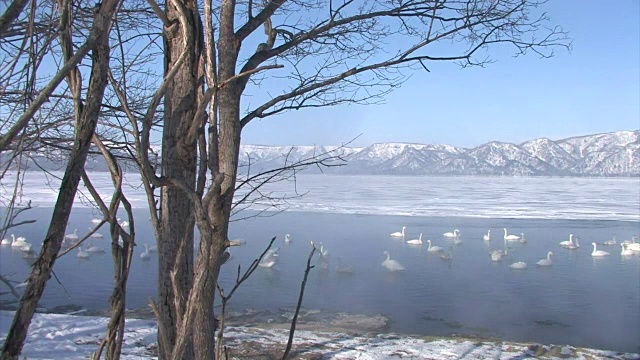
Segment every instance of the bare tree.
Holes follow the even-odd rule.
[[[563,29],[552,25],[542,10],[543,0],[346,0],[335,4],[332,0],[239,2],[223,0],[215,4],[209,0],[167,0],[164,10],[153,0],[131,2],[139,9],[141,27],[150,31],[134,33],[127,24],[126,10],[113,17],[117,1],[103,1],[93,12],[80,12],[88,7],[71,7],[71,1],[58,1],[59,16],[52,16],[48,26],[35,27],[36,21],[27,21],[16,36],[27,38],[33,29],[49,29],[47,40],[58,38],[63,56],[62,66],[52,77],[33,86],[21,82],[10,95],[28,94],[21,108],[13,107],[11,121],[1,126],[0,151],[16,147],[20,138],[35,139],[40,128],[62,133],[76,125],[72,155],[61,190],[60,222],[73,198],[95,126],[100,116],[108,143],[134,158],[143,178],[159,255],[157,310],[161,359],[215,359],[214,295],[226,248],[232,245],[227,236],[231,217],[238,208],[236,194],[262,197],[259,186],[285,173],[276,172],[242,178],[238,172],[242,129],[253,121],[288,111],[346,104],[376,104],[415,71],[429,71],[430,63],[451,62],[465,67],[491,64],[491,52],[500,45],[511,47],[517,56],[532,53],[543,58],[553,56],[553,50],[571,45]],[[64,102],[74,115],[54,124],[45,116],[33,122],[44,103],[52,98]],[[16,315],[20,336],[10,332],[2,358],[16,358],[27,330],[23,323],[34,313],[30,310]],[[52,223],[41,259],[50,259],[58,251],[64,225]],[[91,50],[91,80],[85,92],[80,91],[81,74],[76,65]],[[160,123],[162,127],[161,167],[154,163],[153,132]],[[160,58],[164,65],[163,79],[155,79],[145,64]],[[78,46],[73,47],[68,20],[83,19],[79,24]],[[8,61],[4,67],[11,76],[0,78],[4,84],[14,84],[16,62]],[[69,90],[54,94],[54,90],[66,76]],[[53,261],[35,263],[43,273],[49,272]],[[10,32],[21,17],[12,15],[6,22]],[[200,234],[198,253],[193,252],[195,226]],[[23,57],[24,47],[18,40],[14,53]],[[105,51],[110,35],[118,44]],[[108,74],[111,87],[99,92]],[[102,59],[114,53],[106,71]],[[40,289],[44,282],[34,277],[30,282]],[[150,45],[130,45],[143,37]],[[162,46],[154,32],[162,33]]]
[[[410,71],[427,69],[433,62],[455,62],[462,66],[483,66],[492,62],[489,51],[500,45],[509,45],[518,56],[531,52],[542,57],[551,57],[555,48],[567,48],[570,42],[561,28],[552,26],[539,7],[543,2],[517,0],[385,1],[373,0],[333,2],[277,0],[259,3],[222,0],[216,8],[207,0],[201,5],[193,0],[170,0],[164,12],[150,1],[163,26],[165,49],[165,77],[142,122],[130,115],[131,125],[141,123],[134,131],[138,160],[148,189],[161,187],[160,210],[152,213],[159,248],[159,325],[163,330],[159,339],[160,357],[176,359],[188,358],[209,359],[214,357],[213,292],[229,241],[227,234],[234,203],[242,129],[253,120],[292,110],[349,103],[365,104],[378,102],[384,95],[403,82]],[[148,162],[150,120],[163,96],[164,100],[163,140],[161,173],[156,173]],[[200,234],[200,245],[196,258],[192,252],[194,223]],[[260,43],[259,28],[266,34]],[[128,99],[120,95],[124,109]]]
[[[18,359],[22,349],[29,325],[51,272],[62,243],[64,234],[89,148],[90,140],[94,133],[105,88],[107,84],[107,75],[109,52],[108,35],[112,17],[118,4],[117,0],[109,0],[101,3],[95,12],[92,32],[95,36],[95,45],[91,47],[92,57],[91,79],[87,91],[87,102],[80,103],[81,82],[79,78],[79,71],[70,71],[67,81],[72,93],[76,95],[75,102],[76,126],[74,146],[61,185],[54,213],[39,257],[33,266],[31,274],[3,346],[1,360]],[[73,56],[73,44],[69,28],[69,21],[72,9],[72,2],[60,0],[60,4],[62,28],[61,38],[67,64]],[[9,139],[10,135],[2,138]]]

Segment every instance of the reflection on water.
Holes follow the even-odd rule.
[[[602,242],[614,233],[622,240],[640,232],[639,222],[609,221],[476,219],[443,217],[359,216],[353,215],[292,212],[269,218],[261,218],[232,224],[231,238],[245,238],[246,245],[230,249],[233,255],[221,273],[221,286],[231,288],[239,265],[245,270],[274,234],[278,236],[279,260],[274,268],[259,268],[234,296],[230,303],[230,310],[243,311],[249,308],[265,311],[295,306],[311,241],[323,244],[330,255],[321,259],[317,256],[305,292],[304,307],[328,312],[381,314],[390,318],[389,331],[430,335],[460,334],[496,337],[513,340],[568,344],[637,352],[640,335],[640,255],[621,257],[618,246],[598,246],[612,254],[601,258],[592,258],[590,245],[574,250],[563,249],[557,244],[573,233],[580,237],[583,243]],[[89,309],[107,309],[113,281],[113,273],[110,254],[93,254],[87,259],[78,259],[73,252],[56,262],[55,271],[64,288],[55,282],[49,282],[41,305],[49,308],[69,304],[78,304]],[[141,261],[139,257],[145,243],[152,245],[153,239],[148,222],[138,221],[136,254],[129,282],[128,308],[146,307],[150,296],[155,296],[157,281],[157,259],[154,254],[149,261]],[[19,249],[4,246],[0,250],[0,273],[16,272],[16,279],[24,279],[29,269]],[[501,231],[504,226],[514,233],[525,232],[528,243],[507,242],[508,254],[499,262],[492,262],[488,251],[505,248]],[[416,238],[422,231],[424,246],[408,245],[401,239],[387,235],[407,225],[406,239]],[[77,209],[69,228],[83,228],[93,216],[87,209]],[[46,229],[34,225],[21,233],[37,247]],[[382,265],[385,250],[407,270],[389,273]],[[451,253],[451,260],[443,260],[440,253],[427,252],[427,239]],[[454,241],[443,238],[442,233],[460,228],[462,244],[454,245]],[[534,265],[550,251],[554,251],[553,266],[546,268]],[[31,212],[39,217],[39,226],[49,218],[47,209],[37,209]],[[522,260],[528,264],[527,270],[511,270],[507,265]],[[352,266],[353,273],[337,272],[339,256],[343,266]],[[109,248],[109,239],[93,239],[93,244]],[[488,229],[492,230],[492,241],[481,240]],[[284,244],[284,233],[291,233],[292,243]],[[141,219],[147,218],[147,214],[140,210],[135,213]]]

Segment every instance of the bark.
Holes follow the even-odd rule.
[[[200,53],[197,4],[192,0],[167,2],[166,16],[174,25],[164,28],[165,52],[165,72],[169,70],[181,55],[184,41],[188,41],[190,50],[183,64],[168,87],[165,96],[162,159],[162,175],[180,180],[190,188],[195,189],[197,144],[188,138],[187,133],[197,107],[197,78]],[[159,267],[158,282],[158,308],[162,322],[167,331],[164,339],[159,337],[160,358],[169,358],[164,349],[172,349],[176,341],[177,327],[182,311],[176,303],[175,298],[186,299],[192,285],[193,269],[194,220],[192,203],[181,190],[170,186],[162,188],[161,197],[160,226],[158,245]],[[183,258],[178,258],[178,250],[182,242],[185,250]],[[188,345],[184,360],[194,357]],[[179,20],[187,23],[176,27]],[[181,262],[176,268],[176,261]],[[175,5],[182,6],[179,10]],[[171,274],[175,267],[176,272]]]
[[[92,68],[86,104],[84,104],[81,115],[77,122],[76,137],[59,191],[58,197],[47,234],[38,260],[34,263],[30,277],[6,338],[0,359],[5,360],[13,360],[18,358],[24,344],[28,329],[38,303],[43,293],[62,243],[75,196],[91,142],[91,138],[95,130],[107,81],[107,72],[109,60],[109,54],[108,33],[112,16],[116,8],[118,0],[108,0],[103,2],[94,19],[94,26],[99,34],[92,52]]]

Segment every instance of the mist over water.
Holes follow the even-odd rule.
[[[231,248],[232,258],[222,271],[221,286],[231,288],[239,264],[244,270],[275,235],[280,257],[274,269],[259,268],[230,301],[231,311],[250,309],[269,311],[295,306],[311,241],[323,244],[330,254],[323,260],[317,257],[307,285],[303,307],[328,312],[381,314],[390,318],[389,331],[427,335],[477,335],[511,340],[562,343],[623,351],[640,352],[640,255],[620,256],[620,246],[599,245],[614,235],[619,242],[640,234],[640,179],[423,177],[299,175],[296,190],[307,195],[289,200],[290,211],[270,217],[231,223],[230,238],[245,238],[245,246]],[[48,308],[75,303],[89,309],[106,309],[114,278],[110,253],[80,260],[72,253],[56,262],[54,269],[64,288],[53,280],[48,285],[41,305]],[[155,297],[157,282],[157,259],[139,261],[144,243],[154,244],[142,189],[124,189],[136,207],[137,245],[128,291],[128,308],[146,307],[149,296]],[[56,191],[44,185],[44,178],[33,175],[26,179],[24,196],[39,207],[26,213],[22,218],[37,218],[37,224],[13,230],[39,248],[50,218]],[[30,271],[19,250],[4,246],[0,250],[0,272],[23,280]],[[97,214],[83,202],[77,202],[66,232],[86,231]],[[526,233],[527,243],[508,242],[509,256],[498,263],[491,262],[488,251],[504,248],[502,228],[514,234]],[[407,268],[403,273],[390,273],[381,266],[384,251]],[[94,182],[106,198],[110,192],[111,181],[105,174],[93,174]],[[451,262],[427,251],[427,239],[451,252]],[[580,250],[566,250],[557,243],[567,239],[570,232],[580,237]],[[292,183],[278,183],[270,189],[274,194],[295,195]],[[551,268],[537,268],[535,263],[546,256],[548,250],[555,252]],[[456,245],[441,234],[459,228],[463,244]],[[599,259],[591,257],[591,241],[612,255]],[[352,274],[337,273],[338,257],[355,270]],[[507,265],[517,261],[526,261],[528,270],[510,270]],[[423,246],[408,246],[404,240],[416,238],[423,232]],[[407,225],[406,239],[388,237]],[[491,229],[492,241],[483,241],[481,236]],[[283,242],[285,233],[291,234],[293,240],[289,245]],[[92,242],[108,248],[107,238]],[[252,215],[248,210],[237,216]],[[135,176],[128,181],[135,185]]]

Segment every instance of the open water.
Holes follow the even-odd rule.
[[[494,337],[508,340],[558,343],[634,352],[640,352],[640,254],[621,256],[620,245],[601,245],[615,235],[618,243],[640,234],[640,178],[518,178],[349,176],[299,175],[295,191],[291,183],[277,183],[269,190],[276,196],[306,195],[288,200],[289,211],[270,217],[260,217],[232,223],[229,237],[245,239],[245,245],[231,249],[232,257],[221,273],[221,286],[231,288],[239,264],[244,270],[275,235],[279,262],[272,268],[259,268],[230,301],[231,310],[257,309],[266,311],[295,306],[311,240],[328,250],[328,257],[316,256],[305,293],[304,308],[336,313],[381,314],[390,318],[389,331],[426,335],[447,335],[458,334]],[[113,279],[110,253],[78,259],[73,252],[55,263],[56,278],[49,282],[40,306],[50,308],[74,303],[90,310],[107,309]],[[38,207],[23,214],[20,219],[36,218],[38,223],[13,229],[13,233],[24,236],[38,249],[44,236],[56,194],[56,182],[31,172],[25,180],[24,200],[31,200]],[[137,256],[145,249],[139,245],[129,281],[128,302],[130,308],[144,307],[156,292],[157,258],[143,261]],[[30,268],[19,250],[6,245],[0,248],[0,273],[20,280],[26,278]],[[136,208],[138,244],[154,244],[143,192],[138,188],[125,190]],[[97,214],[86,202],[77,201],[67,231],[86,231]],[[515,234],[525,233],[527,243],[507,242],[508,256],[498,263],[490,260],[489,251],[504,248],[503,227]],[[389,273],[382,265],[385,250],[407,270]],[[106,199],[111,189],[108,175],[96,173],[91,176]],[[557,243],[567,240],[570,232],[579,237],[581,248],[574,250],[562,249]],[[427,238],[451,254],[451,260],[442,260],[439,253],[428,252]],[[442,237],[442,233],[460,229],[460,245]],[[552,267],[535,266],[550,251],[554,252]],[[611,254],[601,258],[592,257],[592,242]],[[512,270],[507,266],[520,260],[529,264],[527,270]],[[405,240],[416,238],[423,233],[424,246],[407,245]],[[388,236],[404,226],[408,227],[404,239]],[[337,272],[338,260],[354,270],[350,273]],[[260,209],[260,205],[237,215],[242,218]],[[92,243],[109,248],[107,237]],[[285,244],[284,234],[290,234],[293,242]],[[481,239],[491,229],[491,241]],[[130,177],[129,184],[136,184],[136,177]]]

